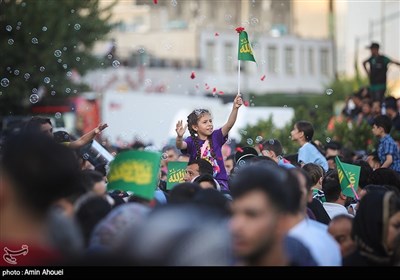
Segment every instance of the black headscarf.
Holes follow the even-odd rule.
[[[353,223],[352,236],[357,245],[360,255],[372,262],[379,265],[386,265],[390,264],[390,258],[393,252],[389,252],[386,246],[387,233],[389,218],[395,213],[400,210],[398,199],[394,192],[389,192],[373,191],[366,194],[361,200],[359,209]]]

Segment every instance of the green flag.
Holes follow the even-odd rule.
[[[360,166],[344,163],[343,164],[337,156],[336,155],[335,160],[342,192],[345,195],[349,197],[355,197],[358,199],[356,192],[358,188],[360,173]]]
[[[184,177],[186,172],[186,168],[188,164],[187,162],[183,162],[176,161],[172,162],[168,162],[168,166],[167,185],[167,190],[169,190],[173,188],[176,184],[183,183],[184,181]]]
[[[238,56],[238,60],[244,60],[256,62],[251,48],[250,43],[248,39],[248,36],[246,31],[240,31],[239,36],[239,41]]]
[[[108,183],[107,188],[110,190],[117,190],[130,191],[138,196],[149,200],[153,199],[155,190],[159,179],[159,174],[161,155],[160,153],[145,151],[126,151],[117,155],[110,165],[110,171],[108,175]]]

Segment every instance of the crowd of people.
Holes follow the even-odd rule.
[[[199,108],[189,114],[187,120],[176,123],[176,145],[163,147],[152,200],[134,192],[108,188],[109,162],[95,161],[81,150],[101,134],[108,124],[100,124],[91,131],[77,139],[65,132],[54,132],[50,119],[35,116],[5,138],[0,151],[0,246],[4,252],[0,265],[89,265],[228,266],[400,266],[400,145],[390,135],[400,131],[399,101],[392,97],[385,98],[379,85],[350,96],[343,113],[345,117],[358,123],[367,121],[379,142],[375,152],[367,155],[359,155],[349,152],[344,143],[333,141],[324,146],[315,144],[313,123],[302,120],[295,122],[290,137],[300,146],[296,155],[285,155],[280,139],[265,139],[253,147],[232,147],[227,144],[228,134],[234,125],[243,101],[240,95],[236,96],[227,122],[220,128],[214,128],[211,111]],[[352,186],[353,194],[342,187],[343,171],[336,165],[341,162],[359,167],[359,184]],[[175,184],[172,189],[167,188],[168,162],[187,162],[183,182]],[[382,63],[387,67],[390,60],[378,58],[377,45],[371,44],[372,57],[363,64],[370,64],[369,74],[373,76],[380,71],[377,64]],[[111,153],[122,153],[126,150],[153,150],[142,143],[137,142],[132,145],[111,149]],[[183,138],[187,128],[190,136]],[[384,80],[370,80],[379,84]]]

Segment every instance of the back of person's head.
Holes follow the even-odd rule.
[[[197,205],[166,205],[153,210],[148,217],[145,223],[135,229],[125,242],[123,250],[128,253],[127,259],[131,259],[134,265],[155,266],[226,266],[231,264],[232,258],[230,246],[229,230],[227,220],[216,213],[212,209],[201,207]]]
[[[102,174],[102,176],[107,176],[107,164],[105,163],[99,163],[101,164],[97,164],[95,167],[95,171],[96,171]]]
[[[112,208],[105,198],[101,197],[92,194],[88,194],[80,198],[83,200],[77,202],[75,213],[76,219],[82,231],[85,243],[88,245],[91,234],[96,225],[110,212]]]
[[[208,174],[213,175],[213,168],[210,162],[204,159],[197,159],[188,163],[188,166],[192,165],[197,164],[199,168],[199,173],[202,174]]]
[[[196,183],[190,183],[184,182],[186,183],[181,183],[176,185],[169,193],[169,197],[168,202],[170,204],[174,204],[187,203],[192,201],[197,192],[201,190],[201,187]]]
[[[16,198],[19,202],[33,213],[40,215],[44,215],[52,204],[59,199],[64,198],[74,193],[80,185],[79,166],[75,156],[69,148],[57,143],[51,138],[45,135],[36,133],[21,133],[19,134],[10,136],[6,141],[3,147],[3,153],[0,161],[0,165],[2,176],[9,178],[16,193]]]
[[[247,165],[270,165],[277,166],[277,164],[274,160],[267,156],[257,156],[253,157],[250,157],[247,163],[249,164]]]
[[[275,139],[269,139],[265,141],[261,144],[262,146],[262,150],[267,150],[272,151],[274,152],[276,156],[281,156],[283,153],[283,149],[281,144],[279,140]]]
[[[104,180],[103,177],[103,175],[99,172],[94,170],[90,170],[86,169],[81,171],[81,180],[83,184],[83,185],[87,191],[92,191],[94,187],[95,184]]]
[[[198,176],[193,180],[193,183],[197,183],[197,184],[201,185],[202,182],[207,182],[213,186],[213,189],[217,190],[217,185],[216,181],[215,181],[213,176],[209,174],[202,174]]]
[[[394,187],[400,190],[400,175],[395,171],[391,169],[387,168],[378,168],[372,172],[369,178],[370,184],[381,185],[389,185]]]
[[[313,186],[317,184],[319,181],[324,175],[324,169],[319,165],[312,163],[306,163],[302,168],[303,170],[307,172],[311,180]]]
[[[354,219],[353,225],[352,236],[356,243],[362,255],[377,264],[384,265],[388,265],[390,261],[390,251],[388,248],[388,234],[389,218],[400,211],[400,198],[390,191],[382,192],[369,191],[361,200],[357,213]]]
[[[395,97],[389,96],[391,97],[386,97],[385,100],[385,105],[386,109],[390,109],[396,112],[398,111],[397,106],[397,99]]]
[[[299,209],[300,205],[301,194],[300,189],[297,185],[298,184],[297,179],[284,168],[277,166],[250,165],[238,170],[237,173],[230,183],[231,194],[234,200],[242,197],[254,191],[260,191],[265,194],[265,195],[276,210],[285,213],[297,213]]]
[[[24,129],[25,132],[30,133],[37,133],[41,131],[41,126],[47,123],[48,124],[52,125],[51,120],[48,118],[37,116],[35,116],[30,119],[30,120],[26,122]]]
[[[337,172],[335,170],[325,177],[322,182],[322,190],[324,191],[325,197],[327,202],[334,202],[338,200],[341,192],[341,188]]]
[[[194,197],[193,202],[199,205],[202,205],[208,208],[216,210],[219,213],[223,216],[228,216],[232,213],[230,213],[230,209],[229,200],[220,192],[214,189],[203,189],[199,191],[198,191]]]
[[[380,116],[375,117],[373,121],[372,125],[376,125],[378,127],[384,128],[383,129],[386,134],[390,133],[390,131],[392,127],[392,121],[388,116],[384,115],[380,115]]]
[[[362,160],[357,160],[353,163],[356,165],[360,166],[359,186],[362,189],[367,185],[369,184],[369,178],[373,171],[373,170],[370,165],[366,161]]]
[[[295,125],[299,131],[304,133],[305,140],[308,142],[311,142],[314,134],[314,130],[313,126],[310,122],[306,121],[297,121]]]
[[[289,169],[289,172],[293,174],[296,178],[298,182],[300,187],[304,187],[307,189],[304,189],[308,192],[310,191],[313,184],[312,178],[310,176],[304,169],[300,168],[291,168],[293,169]]]

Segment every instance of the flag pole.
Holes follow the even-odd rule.
[[[238,88],[237,95],[240,96],[241,96],[240,89],[240,84],[241,80],[240,73],[241,64],[241,60],[238,60]]]

